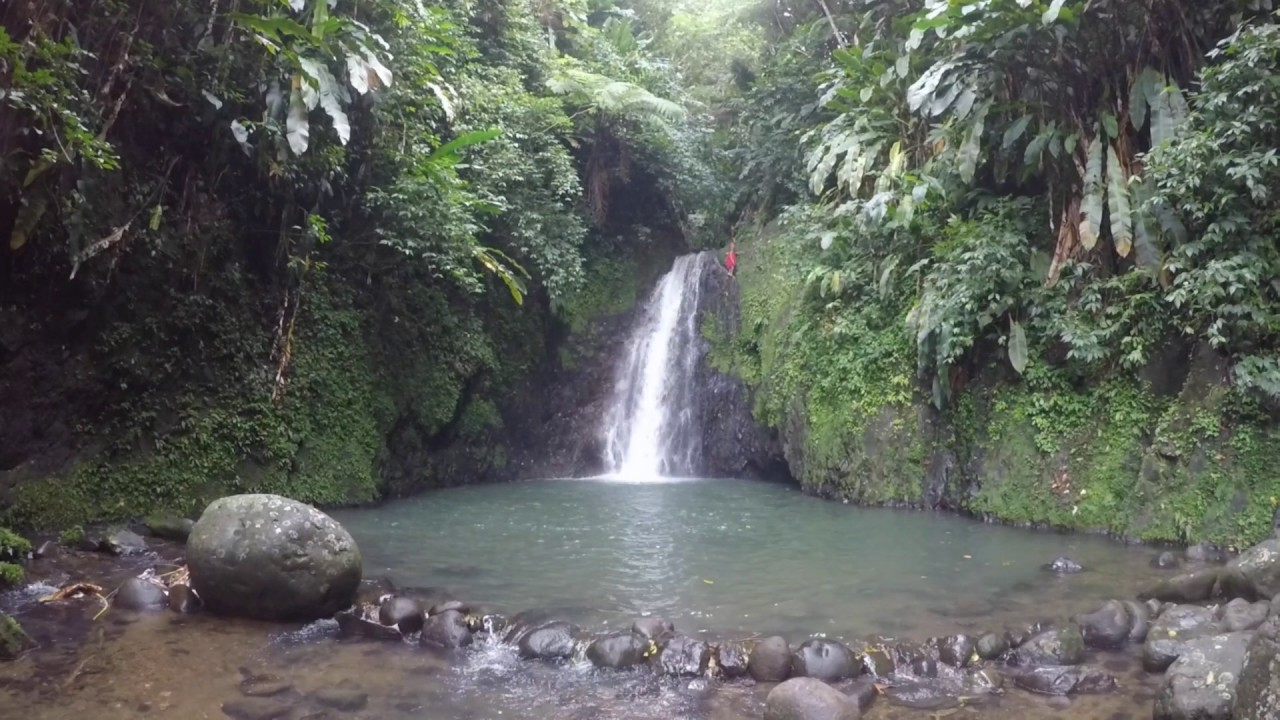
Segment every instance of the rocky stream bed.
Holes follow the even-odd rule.
[[[1008,717],[1185,720],[1269,720],[1280,717],[1280,539],[1268,540],[1231,558],[1202,548],[1153,554],[1168,576],[1136,597],[1104,598],[1075,615],[1007,626],[992,616],[989,630],[915,639],[879,636],[843,641],[818,635],[794,643],[781,636],[718,637],[697,633],[653,616],[589,627],[572,609],[531,609],[505,617],[438,588],[397,587],[391,580],[361,578],[360,551],[341,525],[310,507],[272,496],[239,496],[214,503],[193,529],[181,521],[150,529],[162,539],[121,531],[90,537],[73,547],[46,542],[26,565],[32,583],[0,595],[0,610],[18,619],[0,621],[0,691],[27,718],[126,717],[292,718],[361,717],[497,718],[510,715],[513,706],[531,718],[675,718],[801,720],[876,718]],[[1063,557],[1045,567],[1045,573],[1073,574],[1083,569]]]

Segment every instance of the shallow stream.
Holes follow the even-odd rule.
[[[997,630],[1020,621],[1050,619],[1092,610],[1109,597],[1128,598],[1154,577],[1150,548],[1128,547],[1096,537],[1029,532],[932,514],[862,509],[810,498],[787,486],[739,481],[708,480],[641,484],[592,481],[554,481],[447,489],[382,507],[333,513],[359,541],[368,578],[387,577],[397,585],[433,588],[433,593],[508,614],[527,609],[555,609],[589,630],[618,629],[642,614],[669,617],[681,632],[713,639],[781,633],[794,643],[816,634],[853,642],[875,636],[924,639],[932,635]],[[47,607],[33,602],[46,586],[0,597],[0,609],[15,613],[44,647],[0,668],[0,717],[26,720],[142,717],[221,718],[223,703],[242,700],[239,686],[245,675],[278,675],[293,718],[316,717],[577,720],[759,720],[766,687],[559,667],[519,661],[510,648],[489,644],[447,656],[413,646],[339,639],[332,621],[298,628],[165,613],[140,616],[112,609],[96,620],[92,600]],[[938,712],[896,708],[881,700],[870,713],[871,718],[994,717],[1117,720],[1149,716],[1155,679],[1143,676],[1133,655],[1117,653],[1094,658],[1117,675],[1123,687],[1113,694],[1068,700],[1035,697],[1011,689],[992,706]],[[341,686],[369,695],[366,707],[351,712],[323,708],[314,693]],[[1057,577],[1040,566],[1064,554],[1088,568],[1082,573]],[[135,574],[156,559],[140,558],[115,567],[102,584]],[[95,566],[54,562],[54,584]]]

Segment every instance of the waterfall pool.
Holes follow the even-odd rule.
[[[933,514],[862,509],[810,498],[787,486],[724,479],[653,483],[550,481],[444,490],[377,508],[336,512],[361,545],[367,578],[387,577],[398,585],[423,587],[503,614],[536,608],[560,613],[592,631],[626,628],[637,616],[669,617],[681,632],[710,640],[777,633],[796,643],[816,635],[855,643],[878,635],[912,640],[959,632],[975,634],[1027,621],[1090,611],[1110,597],[1128,597],[1159,573],[1148,565],[1154,549],[1126,546],[1096,537],[1030,532]],[[65,567],[50,583],[0,596],[0,608],[19,617],[44,647],[0,668],[5,717],[41,719],[274,717],[463,720],[760,720],[768,685],[664,677],[646,672],[615,672],[518,660],[514,648],[490,641],[448,655],[407,644],[340,639],[334,621],[285,626],[166,612],[137,615],[113,609],[96,620],[97,604],[40,605],[33,600],[76,573]],[[1091,660],[1116,675],[1122,689],[1103,695],[1048,699],[1011,689],[984,708],[910,709],[879,700],[866,717],[890,719],[956,717],[1119,720],[1148,716],[1158,677],[1143,675],[1134,646],[1124,652],[1096,654]],[[1087,571],[1060,577],[1041,568],[1060,554],[1082,563]],[[246,678],[279,690],[270,697],[244,697]],[[119,566],[113,582],[136,573],[151,560],[136,559]]]

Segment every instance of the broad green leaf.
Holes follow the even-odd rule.
[[[955,65],[955,61],[941,61],[931,67],[914,83],[908,88],[907,95],[908,105],[911,111],[918,112],[928,98],[932,97],[943,77]]]
[[[1024,374],[1028,361],[1028,349],[1026,336],[1021,324],[1011,319],[1008,341],[1008,354],[1012,367],[1020,374]]]
[[[1139,131],[1145,126],[1149,105],[1149,99],[1152,95],[1150,88],[1158,74],[1150,67],[1144,69],[1134,77],[1130,90],[1129,99],[1129,110],[1131,123],[1135,131]]]
[[[873,95],[874,91],[873,87],[868,86],[863,88],[860,92],[860,99],[864,104],[870,101]]]
[[[1127,257],[1131,251],[1133,242],[1133,222],[1126,173],[1120,163],[1114,147],[1108,143],[1107,150],[1107,163],[1108,179],[1107,184],[1109,223],[1113,240],[1117,253],[1123,257]]]
[[[342,89],[326,65],[319,60],[304,57],[299,60],[304,71],[314,83],[315,87],[311,92],[311,98],[307,95],[312,83],[303,82],[304,101],[309,109],[314,108],[317,102],[329,116],[343,146],[349,141],[351,132],[350,123],[343,106],[340,94]]]
[[[232,13],[233,21],[245,27],[256,31],[273,40],[281,40],[285,38],[301,39],[310,43],[312,36],[309,30],[295,20],[284,17],[269,18],[240,13]]]
[[[1152,270],[1158,270],[1162,262],[1158,241],[1160,236],[1151,223],[1153,219],[1149,208],[1150,190],[1145,178],[1136,180],[1130,186],[1130,202],[1133,214],[1135,261],[1139,267]]]
[[[960,163],[959,170],[961,178],[965,183],[971,183],[976,172],[981,152],[981,142],[984,130],[985,121],[990,105],[987,104],[978,109],[964,141],[959,150],[959,157]]]
[[[21,249],[25,244],[43,216],[49,204],[48,196],[43,193],[39,193],[33,197],[24,197],[15,219],[9,242],[10,249],[14,251]]]
[[[295,75],[291,92],[289,110],[286,122],[287,139],[290,147],[296,155],[300,155],[306,152],[309,144],[309,124],[308,111],[303,96],[302,89],[303,83],[300,76]]]
[[[355,54],[351,54],[346,57],[346,62],[348,70],[348,79],[354,89],[361,95],[366,94],[370,88],[369,84],[370,70],[363,59]]]
[[[957,119],[962,120],[966,119],[972,110],[977,97],[977,95],[971,87],[966,87],[961,94],[955,105],[955,115]]]
[[[1151,88],[1152,95],[1148,97],[1151,115],[1152,146],[1157,146],[1171,139],[1188,114],[1187,104],[1180,88],[1171,81],[1163,78]]]
[[[1042,14],[1042,23],[1047,26],[1055,22],[1061,13],[1065,0],[1052,0],[1050,7]]]
[[[247,146],[249,135],[249,130],[239,119],[231,121],[230,125],[233,135],[238,143],[243,147]]]
[[[496,128],[474,131],[462,135],[447,143],[434,151],[429,159],[433,161],[454,157],[462,149],[491,140],[501,135],[501,130]]]
[[[1113,140],[1119,138],[1119,131],[1117,119],[1112,113],[1105,111],[1102,114],[1102,124],[1108,136]]]
[[[1084,179],[1083,198],[1081,208],[1080,235],[1082,245],[1090,250],[1095,247],[1100,233],[1103,213],[1103,186],[1102,175],[1104,150],[1101,135],[1094,137],[1089,146],[1087,166]]]
[[[164,207],[163,205],[157,204],[153,209],[150,215],[148,226],[151,231],[157,231],[159,228],[161,223]]]
[[[898,77],[906,79],[909,71],[909,54],[902,54],[897,60],[895,64],[895,69]]]
[[[1003,149],[1007,150],[1013,146],[1023,135],[1032,119],[1032,115],[1024,115],[1008,127],[1004,134],[1002,144]]]
[[[1024,154],[1024,165],[1031,167],[1038,166],[1041,157],[1047,144],[1055,132],[1051,129],[1045,129],[1040,132],[1028,145]]]

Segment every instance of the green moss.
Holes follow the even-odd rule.
[[[0,612],[0,660],[11,660],[31,645],[31,641],[17,620],[6,614]]]
[[[31,545],[29,541],[16,533],[4,527],[0,527],[0,561],[11,560],[23,561],[31,551]]]
[[[0,562],[0,588],[13,587],[22,584],[25,578],[25,574],[23,568],[18,564]]]
[[[62,531],[59,536],[59,543],[68,547],[77,547],[84,543],[86,539],[86,534],[82,526],[75,525]]]
[[[585,280],[577,289],[560,303],[559,312],[574,333],[579,333],[585,330],[589,322],[597,318],[620,314],[632,308],[638,300],[644,277],[639,266],[640,261],[632,255],[624,253],[616,255],[596,254],[585,259],[584,266]]]

